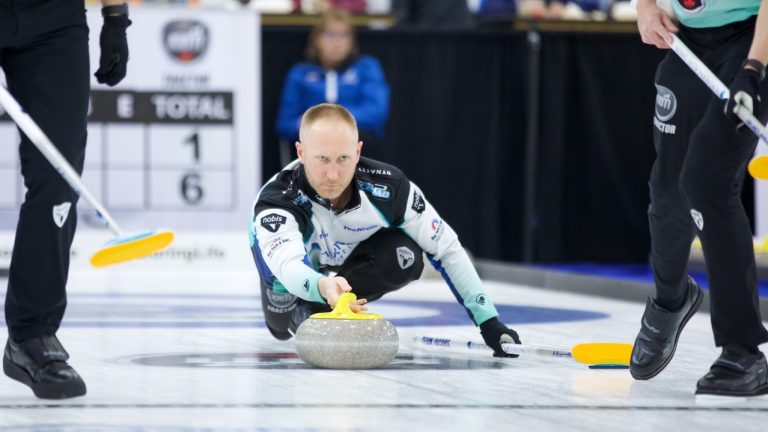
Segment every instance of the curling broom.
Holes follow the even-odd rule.
[[[675,34],[671,34],[672,40],[669,47],[673,50],[719,99],[726,100],[731,96],[728,88]],[[741,108],[741,105],[737,105],[734,112],[753,133],[759,137],[761,142],[768,143],[768,129],[751,113]],[[753,158],[748,165],[748,170],[753,178],[765,180],[768,179],[768,156],[764,155],[760,155]]]
[[[568,348],[561,348],[505,343],[501,344],[503,350],[508,354],[525,355],[533,355],[554,358],[572,359],[580,363],[593,366],[629,366],[632,344],[622,343],[602,343],[581,343]],[[477,351],[491,352],[493,350],[483,342],[422,335],[417,335],[411,339],[417,346],[456,352]]]
[[[90,263],[96,267],[102,267],[148,256],[165,248],[173,241],[174,235],[172,231],[166,230],[150,231],[126,236],[108,212],[86,187],[77,173],[34,121],[22,108],[4,86],[0,85],[0,104],[14,121],[78,195],[84,199],[94,210],[97,215],[105,224],[115,238],[108,242],[91,257]]]

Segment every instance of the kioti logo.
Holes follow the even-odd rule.
[[[182,62],[190,62],[201,58],[206,52],[209,42],[209,32],[207,27],[203,24],[197,21],[188,20],[170,21],[165,27],[163,31],[163,39],[166,50],[171,57]]]
[[[701,10],[705,7],[706,0],[678,0],[678,3],[688,12],[697,12]]]

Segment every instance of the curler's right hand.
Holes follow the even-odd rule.
[[[673,21],[662,8],[657,5],[655,0],[638,0],[637,5],[637,19],[638,29],[643,42],[661,49],[669,49],[671,41],[671,33],[677,33],[678,29]]]
[[[321,295],[326,301],[331,308],[334,308],[341,294],[352,291],[352,288],[344,277],[334,276],[336,277],[324,277],[318,280],[318,288]],[[366,304],[368,300],[364,299],[358,299],[350,304],[350,309],[354,312],[361,312],[367,310]]]

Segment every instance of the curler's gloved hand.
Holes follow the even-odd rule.
[[[100,36],[100,55],[99,68],[94,74],[99,83],[115,86],[126,76],[129,53],[126,32],[127,27],[131,25],[131,22],[126,15],[116,15],[114,16],[105,16]]]

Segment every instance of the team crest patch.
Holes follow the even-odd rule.
[[[63,226],[67,219],[71,206],[71,202],[64,202],[60,204],[53,206],[52,210],[54,223],[60,228]]]
[[[422,196],[416,191],[414,191],[413,198],[413,203],[411,208],[418,213],[422,213],[425,209],[425,202]]]
[[[694,209],[690,209],[690,213],[699,231],[703,231],[704,223],[704,221],[702,213]]]
[[[691,13],[697,13],[703,10],[706,6],[707,0],[677,0],[680,5],[686,12]]]
[[[260,225],[270,232],[274,233],[278,231],[280,227],[286,223],[287,219],[286,217],[275,213],[271,213],[261,218]]]
[[[403,270],[408,268],[414,264],[415,260],[415,253],[405,246],[396,248],[398,263]]]

